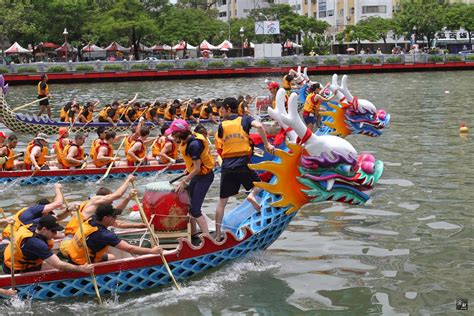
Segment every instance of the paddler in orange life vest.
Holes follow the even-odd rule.
[[[336,90],[330,98],[326,98],[320,95],[322,88],[321,84],[316,82],[316,83],[312,84],[308,89],[309,94],[307,95],[305,103],[303,109],[303,119],[309,130],[313,131],[314,125],[319,126],[319,111],[321,102],[327,102],[333,99],[336,95]]]
[[[71,272],[78,272],[88,274],[94,270],[91,264],[85,264],[78,266],[62,261],[52,252],[53,242],[53,238],[57,237],[57,232],[64,230],[62,226],[58,224],[56,218],[51,215],[43,215],[39,220],[37,226],[22,226],[15,234],[15,243],[13,255],[14,257],[14,267],[11,266],[11,243],[5,248],[4,255],[3,270],[5,274],[10,274],[13,268],[14,273],[22,273],[40,271],[44,262],[59,270]]]
[[[65,122],[71,123],[71,124],[75,123],[79,115],[80,109],[79,105],[75,103],[71,106],[71,108],[67,111],[66,115]]]
[[[68,138],[69,136],[69,132],[68,128],[64,127],[60,127],[58,131],[58,138],[54,144],[53,145],[53,150],[56,156],[58,164],[59,164],[59,168],[61,168],[63,164],[62,161],[62,154],[65,147],[67,145],[71,142]]]
[[[24,155],[24,153],[15,154],[14,150],[17,146],[18,140],[17,135],[11,134],[7,139],[7,143],[0,147],[0,170],[10,171],[23,168],[23,163],[14,160]],[[0,132],[0,137],[7,136],[2,132]]]
[[[93,162],[95,166],[99,168],[104,167],[108,167],[112,163],[116,167],[120,165],[119,160],[121,159],[118,157],[114,157],[114,151],[113,144],[117,139],[116,133],[113,131],[108,131],[104,134],[106,135],[104,140],[101,140],[95,148],[95,152],[93,156]]]
[[[143,126],[139,128],[139,137],[131,142],[130,147],[126,152],[127,162],[128,166],[144,165],[148,164],[146,155],[147,151],[146,145],[145,143],[150,132],[149,128],[147,126]]]
[[[39,111],[37,116],[39,117],[46,111],[49,118],[51,119],[52,115],[51,114],[51,107],[49,104],[49,99],[51,96],[49,92],[49,87],[47,83],[48,79],[48,75],[44,74],[42,75],[41,76],[41,80],[38,84],[37,87],[38,99],[41,99],[46,98],[46,99],[39,101],[40,110]]]
[[[83,133],[76,133],[74,141],[66,145],[62,153],[62,164],[64,169],[81,168],[85,162],[86,163],[84,150],[82,147],[85,141],[86,137]]]
[[[76,202],[71,202],[69,207],[79,207],[80,214],[82,223],[94,215],[98,206],[102,204],[111,204],[121,198],[126,192],[130,183],[131,183],[135,180],[135,176],[129,175],[119,188],[113,192],[110,189],[102,187],[97,190],[96,195],[92,196],[87,200],[80,203]],[[68,257],[68,252],[70,241],[74,235],[79,229],[79,222],[75,214],[74,215],[65,227],[64,235],[65,235],[60,245],[60,252],[66,257]],[[137,193],[136,189],[131,189],[128,195],[118,203],[116,209],[120,211],[119,215],[125,210],[130,200],[134,199]],[[142,228],[147,227],[142,223],[129,223],[116,221],[114,226],[118,228]]]
[[[95,106],[99,104],[100,102],[101,101],[97,101],[94,103],[90,101],[89,101],[81,112],[79,113],[78,118],[80,123],[88,123],[92,122],[93,118],[93,115]]]
[[[113,232],[108,230],[107,228],[114,225],[117,217],[121,211],[114,209],[111,204],[100,204],[97,208],[94,215],[83,223],[84,237],[78,229],[71,241],[68,251],[69,259],[73,264],[82,264],[87,263],[86,252],[83,246],[83,238],[85,238],[90,258],[93,263],[109,261],[115,259],[114,255],[108,253],[109,247],[114,247],[125,252],[138,255],[142,255],[151,254],[158,255],[163,253],[163,249],[158,246],[151,248],[146,248],[132,245],[121,239]]]
[[[0,295],[5,296],[13,296],[17,294],[16,290],[12,289],[6,289],[0,288]],[[15,222],[9,217],[10,218],[1,218],[0,221],[0,227],[5,227],[5,225],[12,224]],[[0,238],[0,243],[2,240],[0,236]],[[6,248],[6,245],[5,246]],[[2,252],[3,254],[3,251]]]
[[[131,108],[128,108],[124,114],[125,121],[129,123],[130,124],[134,124],[139,117],[140,117],[142,112],[141,113],[140,106],[141,106],[139,102],[135,102]]]
[[[213,170],[215,162],[210,150],[209,142],[204,136],[198,133],[192,133],[187,122],[181,119],[177,119],[172,122],[165,134],[171,134],[174,139],[180,143],[180,152],[186,165],[186,170],[187,174],[179,183],[176,189],[179,193],[187,189],[191,199],[190,212],[192,217],[191,224],[192,234],[196,229],[195,224],[198,224],[203,234],[209,235],[207,222],[201,211],[202,205],[206,195],[214,179],[214,175]]]
[[[73,104],[74,102],[75,104],[75,100],[73,101],[67,102],[62,108],[61,106],[59,117],[61,122],[65,122],[67,113],[71,108]]]
[[[111,105],[106,105],[99,113],[99,122],[108,122],[114,126],[119,122],[119,115],[118,111],[119,105],[118,101],[114,101]]]
[[[196,122],[198,122],[198,118],[194,117],[194,114],[193,109],[196,104],[194,100],[194,103],[192,100],[188,100],[183,102],[181,107],[180,108],[181,114],[181,118],[184,120]]]
[[[220,197],[216,210],[216,240],[220,242],[221,236],[221,225],[225,208],[229,197],[238,194],[241,185],[247,190],[252,190],[246,198],[258,212],[261,208],[257,200],[257,196],[261,189],[255,187],[253,183],[261,181],[254,170],[249,169],[250,158],[252,154],[252,150],[249,138],[249,132],[252,127],[256,128],[263,141],[265,148],[269,153],[273,154],[274,150],[274,146],[268,142],[263,125],[252,117],[245,115],[241,117],[237,115],[239,102],[234,98],[225,98],[223,104],[225,118],[218,128],[217,136],[220,140],[222,144],[222,148],[217,149],[223,159],[221,168]]]
[[[165,124],[161,128],[161,135],[157,141],[154,144],[152,148],[152,157],[156,159],[159,164],[166,164],[170,163],[175,164],[178,157],[178,146],[173,138],[168,134],[166,134],[166,131],[169,127],[169,125]]]
[[[14,231],[17,231],[21,226],[33,224],[37,224],[38,220],[44,215],[48,214],[52,214],[54,215],[53,211],[63,208],[63,200],[61,192],[61,184],[56,183],[54,188],[55,192],[55,196],[53,201],[43,198],[39,200],[34,204],[28,207],[25,207],[16,212],[16,214],[12,217],[14,221]],[[69,210],[65,209],[57,213],[56,217],[58,220],[62,220],[68,216]],[[11,228],[8,225],[3,231],[1,236],[5,239],[9,239],[10,237]]]
[[[25,152],[24,161],[24,165],[26,170],[31,170],[32,168],[38,170],[48,170],[50,169],[46,161],[48,159],[55,156],[48,156],[47,140],[48,136],[43,133],[39,133],[27,146]]]

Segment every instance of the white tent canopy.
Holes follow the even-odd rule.
[[[102,48],[94,44],[88,44],[82,48],[82,52],[105,52],[105,49]]]
[[[130,49],[122,46],[116,42],[115,41],[110,44],[110,45],[105,48],[106,51],[117,51],[126,52],[130,52]]]
[[[166,44],[157,44],[153,46],[150,48],[154,51],[171,51],[172,49],[172,47]]]
[[[16,42],[13,45],[6,50],[5,49],[5,54],[24,54],[31,53],[29,50],[24,48]]]
[[[180,41],[177,45],[173,46],[172,49],[177,51],[180,50],[184,50],[186,43],[186,49],[189,50],[196,50],[197,48],[184,41]]]
[[[228,40],[224,40],[221,44],[217,46],[219,50],[223,50],[225,51],[233,48],[233,44],[229,41]]]
[[[211,44],[206,40],[203,40],[201,44],[199,46],[200,50],[218,50],[218,47]]]

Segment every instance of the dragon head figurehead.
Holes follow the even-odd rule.
[[[386,113],[383,109],[377,110],[373,103],[365,99],[359,99],[351,94],[347,85],[347,75],[344,75],[341,81],[341,85],[338,85],[336,73],[332,78],[332,82],[327,90],[329,91],[337,91],[334,99],[328,102],[323,102],[320,112],[322,124],[319,132],[318,130],[319,135],[329,134],[344,137],[350,134],[360,134],[373,137],[377,137],[382,134],[384,129],[390,122],[390,114]]]
[[[5,84],[5,81],[3,75],[0,74],[0,90],[1,90],[3,95],[6,95],[8,92],[8,84]]]
[[[275,154],[279,159],[264,162],[250,166],[254,169],[272,172],[274,178],[268,183],[262,183],[255,184],[269,192],[282,197],[271,206],[288,207],[288,212],[296,211],[306,203],[328,201],[336,201],[353,204],[363,204],[369,199],[371,190],[380,177],[383,171],[383,163],[369,154],[358,155],[352,145],[344,139],[333,135],[318,136],[309,130],[299,116],[297,108],[297,94],[292,94],[288,101],[288,114],[285,109],[285,91],[281,89],[277,92],[276,109],[269,109],[269,114],[286,129],[290,126],[292,130],[288,135],[290,140],[287,151],[277,149]]]

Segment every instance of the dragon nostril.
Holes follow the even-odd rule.
[[[386,114],[385,110],[382,109],[378,111],[377,116],[380,120],[385,120],[386,116]]]

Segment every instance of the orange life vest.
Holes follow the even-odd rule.
[[[15,222],[14,221],[13,227],[14,231],[17,231],[20,227],[24,225],[24,223],[20,221],[19,216],[29,207],[25,207],[21,209],[16,213],[16,214],[12,216],[12,218]],[[5,238],[10,238],[11,228],[10,229],[11,224],[8,224],[4,229],[2,233],[2,237]]]
[[[109,161],[100,161],[98,158],[99,151],[101,147],[103,147],[107,148],[107,153],[104,155],[107,157],[113,157],[113,155],[114,149],[112,145],[107,143],[108,142],[104,141],[101,140],[98,145],[98,146],[95,147],[95,152],[93,158],[93,162],[96,167],[101,167],[109,164],[111,162]]]
[[[66,235],[74,235],[79,228],[79,222],[77,216],[73,216],[70,221],[66,224],[64,231],[65,236]],[[82,213],[85,207],[89,202],[90,201],[83,201],[80,205],[79,209],[80,217],[81,222],[84,222],[84,217]]]
[[[130,150],[137,142],[141,143],[141,145],[139,149],[133,152],[137,157],[141,159],[141,158],[145,157],[146,151],[146,147],[142,140],[138,139],[139,140],[133,141],[130,145],[129,150],[127,150],[126,154],[127,160],[128,162],[133,163],[137,162],[135,158],[134,158],[129,154]]]
[[[31,151],[32,151],[34,147],[38,146],[42,149],[39,155],[35,157],[37,162],[40,167],[44,165],[46,162],[46,155],[48,154],[48,150],[47,146],[43,146],[39,144],[34,141],[31,141],[27,146],[25,152],[24,161],[25,169],[29,170],[32,166],[32,162],[30,157]]]
[[[7,159],[4,164],[0,165],[0,169],[2,170],[6,170],[8,171],[13,170],[14,166],[14,158],[15,154],[13,149],[8,147],[9,146],[5,146],[7,152],[5,158]]]
[[[166,157],[160,156],[159,155],[164,147],[167,143],[171,143],[171,149],[169,152],[165,152],[166,155],[176,160],[178,156],[178,147],[173,141],[168,138],[164,136],[162,136],[154,145],[152,149],[152,155],[153,157],[157,157],[159,156],[159,163],[165,164],[170,162],[169,161]]]
[[[73,142],[71,142],[67,145],[66,145],[62,153],[62,164],[64,168],[75,167],[79,166],[83,163],[72,163],[67,161],[67,159],[68,153],[71,147],[77,147],[77,151],[73,158],[77,160],[84,160],[84,151],[82,147]]]

